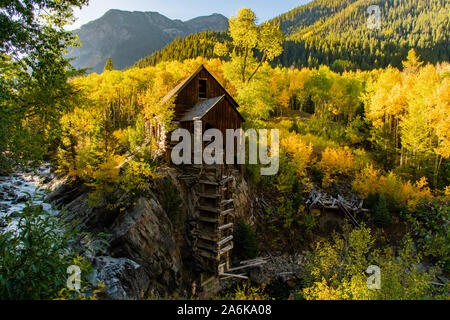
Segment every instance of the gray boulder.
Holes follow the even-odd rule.
[[[148,278],[140,265],[130,259],[124,258],[116,258],[103,256],[95,258],[94,263],[94,267],[97,271],[93,273],[92,281],[95,285],[102,281],[106,286],[101,295],[104,299],[122,300],[126,300],[144,298],[144,294],[149,282]]]

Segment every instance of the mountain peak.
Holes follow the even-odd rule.
[[[94,72],[101,72],[108,57],[111,57],[117,69],[122,69],[132,65],[138,60],[160,49],[178,37],[182,38],[190,34],[206,31],[222,31],[228,29],[228,19],[223,15],[216,13],[206,16],[197,17],[186,21],[173,20],[157,12],[151,11],[127,11],[116,9],[110,9],[101,17],[84,25],[79,29],[74,31],[83,45],[69,50],[69,58],[75,58],[73,65],[77,68],[90,68]]]

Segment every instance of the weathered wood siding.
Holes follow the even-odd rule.
[[[183,89],[176,98],[175,103],[175,109],[174,107],[175,115],[174,120],[179,121],[186,112],[190,111],[197,103],[200,100],[199,95],[199,79],[207,79],[207,99],[217,97],[226,94],[226,92],[216,80],[203,68]]]
[[[241,118],[238,114],[234,109],[232,103],[226,98],[224,98],[211,109],[202,119],[202,128],[204,133],[208,128],[213,128],[218,129],[222,132],[225,138],[227,129],[236,129],[241,128],[242,122]],[[189,130],[192,134],[194,131],[194,124],[192,121],[180,123],[180,127]]]

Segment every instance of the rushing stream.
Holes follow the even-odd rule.
[[[6,176],[0,176],[0,233],[17,230],[17,219],[12,217],[14,213],[22,211],[30,200],[33,202],[33,205],[41,205],[43,209],[51,214],[55,214],[59,212],[53,209],[51,205],[45,202],[44,198],[47,193],[47,189],[54,176],[48,163],[34,170],[28,169],[24,171],[18,171]]]

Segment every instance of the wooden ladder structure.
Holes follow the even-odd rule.
[[[202,265],[207,271],[212,272],[216,275],[220,275],[226,272],[230,267],[230,253],[233,248],[234,204],[232,189],[233,178],[230,173],[226,165],[193,165],[200,170],[199,178],[198,182],[200,191],[197,195],[198,200],[195,214],[197,221],[195,235],[194,249]]]

